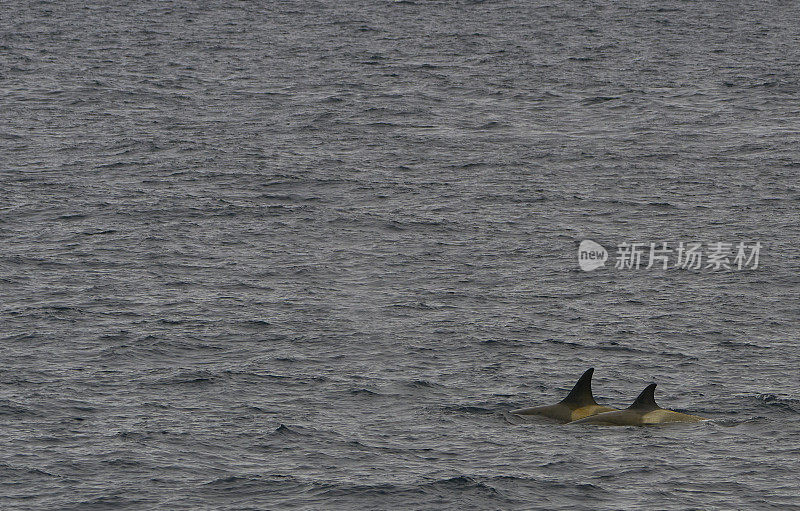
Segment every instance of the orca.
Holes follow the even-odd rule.
[[[588,424],[614,426],[639,426],[679,422],[699,422],[707,419],[703,417],[681,413],[659,407],[656,403],[654,397],[655,383],[647,386],[631,405],[627,409],[602,413],[571,422],[570,424]]]
[[[556,404],[512,410],[511,414],[522,415],[539,415],[558,420],[566,423],[605,412],[615,411],[616,409],[606,406],[598,405],[592,394],[591,383],[594,368],[589,368],[580,378],[566,398]]]

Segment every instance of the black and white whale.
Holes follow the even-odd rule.
[[[580,378],[566,398],[556,404],[512,410],[511,413],[519,415],[539,415],[565,422],[569,422],[607,412],[615,411],[616,409],[598,404],[594,399],[591,388],[591,381],[594,369],[590,367]]]
[[[703,417],[681,413],[659,407],[654,399],[655,382],[647,386],[628,409],[600,413],[571,422],[570,424],[587,424],[617,426],[628,426],[633,425],[637,426],[681,422],[699,422],[707,419]]]

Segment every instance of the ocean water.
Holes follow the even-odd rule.
[[[798,302],[800,259],[800,5],[795,2],[404,1],[60,2],[10,0],[0,16],[0,504],[3,510],[168,509],[551,509],[800,509],[800,396]],[[595,367],[594,393],[601,403],[625,407],[652,381],[661,406],[711,418],[704,423],[640,428],[574,427],[512,416],[509,409],[558,402],[587,367]],[[758,268],[647,269],[613,268],[620,243],[762,243]],[[591,238],[610,251],[606,267],[587,273],[578,268],[578,243]]]

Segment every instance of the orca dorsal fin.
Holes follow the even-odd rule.
[[[566,398],[565,398],[560,402],[564,404],[575,404],[583,406],[588,405],[595,405],[597,404],[592,394],[591,383],[594,368],[590,368],[586,371],[585,371]]]
[[[647,386],[634,401],[632,405],[627,408],[630,409],[637,409],[652,410],[661,408],[656,403],[654,397],[654,391],[657,385],[654,383]]]

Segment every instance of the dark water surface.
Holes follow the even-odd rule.
[[[507,1],[49,2],[10,0],[0,19],[0,509],[799,509],[800,427],[798,296],[800,289],[800,4],[793,2],[576,2]],[[569,427],[511,417],[509,409],[558,401],[589,366],[595,366],[595,393],[603,403],[624,407],[652,380],[661,405],[714,419],[706,423],[650,428]],[[578,269],[577,246],[586,237],[612,250],[619,242],[762,242],[760,267],[742,271]]]

